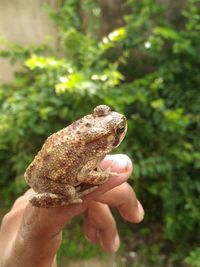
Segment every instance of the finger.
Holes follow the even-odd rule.
[[[123,184],[117,187],[116,187],[100,196],[97,197],[96,200],[109,205],[109,206],[116,207],[119,211],[123,218],[131,222],[138,223],[144,218],[144,210],[140,202],[138,201],[135,193],[131,186],[127,183],[123,183]]]
[[[56,266],[55,260],[55,256],[61,242],[61,234],[56,236],[57,237],[53,238],[47,242],[43,240],[42,236],[41,235],[41,240],[39,243],[35,240],[27,239],[26,236],[20,235],[20,233],[18,233],[11,247],[11,254],[7,260],[6,262],[8,262],[7,266],[13,266],[14,262],[16,267],[25,266],[33,267],[38,266]]]
[[[28,190],[21,196],[16,199],[12,207],[11,206],[11,210],[14,210],[22,205],[22,206],[26,206],[28,204],[29,198],[34,192],[33,189],[30,189]]]
[[[17,205],[17,206],[14,210],[13,208],[3,217],[1,225],[1,229],[2,231],[5,235],[6,236],[10,235],[11,236],[16,235],[16,231],[18,228],[21,222],[23,216],[24,210],[24,203],[19,204],[21,205]]]
[[[87,209],[81,205],[74,205],[74,204],[66,206],[61,207],[44,209],[42,208],[37,208],[33,206],[29,203],[30,196],[34,193],[33,189],[29,189],[20,197],[16,200],[12,207],[10,212],[5,216],[11,218],[10,221],[16,221],[12,219],[19,213],[21,213],[23,217],[23,224],[26,228],[26,224],[27,226],[32,228],[32,233],[39,231],[38,234],[49,232],[50,229],[53,229],[58,232],[64,224],[75,216]],[[44,229],[40,226],[44,224]],[[48,224],[46,223],[48,220]]]
[[[32,206],[29,203],[24,211],[20,213],[24,213],[23,217],[18,229],[15,230],[16,234],[14,240],[13,238],[12,246],[10,250],[12,253],[8,260],[13,261],[13,262],[17,261],[16,266],[27,266],[31,267],[36,266],[55,266],[55,255],[60,245],[61,241],[61,236],[62,234],[60,229],[56,232],[52,231],[53,227],[53,224],[51,220],[51,226],[49,229],[48,224],[47,215],[52,215],[52,213],[47,213],[44,218],[43,212],[39,209]],[[15,209],[10,212],[12,216],[23,208],[23,203],[20,203],[21,199]],[[13,225],[16,225],[16,221],[12,219]],[[23,197],[26,198],[28,193]],[[49,230],[45,230],[46,227]],[[37,249],[40,248],[40,250]],[[23,252],[26,251],[26,253]]]
[[[123,183],[127,181],[127,180],[131,174],[133,167],[132,168],[132,163],[128,156],[121,154],[117,154],[115,155],[107,155],[105,159],[102,162],[100,166],[102,169],[106,169],[110,166],[111,166],[111,170],[112,172],[116,172],[118,174],[115,176],[111,176],[105,183],[100,185],[97,189],[86,196],[84,198],[84,202],[86,203],[91,200],[93,200],[97,196],[102,194]]]
[[[10,240],[10,243],[5,245],[7,248],[9,257],[5,260],[8,262],[8,266],[13,266],[13,262],[17,262],[16,266],[27,266],[31,267],[40,266],[53,266],[52,264],[56,253],[60,245],[61,239],[61,231],[64,224],[74,216],[84,211],[83,207],[79,205],[50,209],[42,209],[33,207],[30,203],[27,206],[27,197],[29,193],[27,193],[15,203],[15,208],[10,211],[5,218],[2,230],[6,240]]]
[[[129,171],[127,172],[132,172],[132,163],[130,159],[127,155],[123,154],[115,154],[113,155],[106,155],[106,156],[100,164],[100,167],[103,169],[107,169],[111,164],[112,166],[112,171],[119,173],[123,173]]]
[[[108,252],[116,252],[116,251],[119,247],[120,243],[116,225],[115,221],[107,205],[97,202],[92,201],[89,205],[85,222],[85,234],[87,238],[88,239],[92,242],[95,243],[99,242],[103,249]]]
[[[3,218],[1,227],[4,228],[5,225],[5,227],[12,236],[13,234],[12,230],[16,232],[17,227],[20,225],[24,214],[24,211],[28,203],[29,199],[29,198],[33,193],[34,192],[32,189],[28,189],[23,195],[16,199],[13,205],[8,213]]]
[[[34,207],[29,203],[26,208],[23,219],[23,226],[25,233],[28,229],[28,231],[31,236],[31,238],[35,238],[36,239],[42,236],[47,238],[45,239],[49,239],[53,236],[54,236],[61,231],[65,224],[70,221],[73,217],[82,213],[86,210],[86,206],[84,208],[82,204],[73,204],[66,206],[61,207],[44,209],[45,208],[38,208]]]

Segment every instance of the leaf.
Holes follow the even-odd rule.
[[[170,39],[176,41],[180,40],[181,38],[179,33],[175,30],[171,28],[167,27],[161,27],[157,26],[159,27],[155,27],[153,30],[154,33],[161,36],[166,39]]]

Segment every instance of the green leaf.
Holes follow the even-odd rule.
[[[161,27],[157,26],[159,27],[155,27],[153,30],[154,33],[161,36],[166,39],[170,39],[176,41],[181,39],[179,38],[181,38],[179,33],[175,30],[171,28],[167,27]]]

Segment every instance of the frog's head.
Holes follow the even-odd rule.
[[[127,128],[127,121],[125,116],[119,113],[112,111],[111,108],[105,105],[100,105],[94,108],[93,114],[88,115],[70,125],[70,130],[72,130],[74,135],[79,141],[84,143],[86,149],[93,151],[97,155],[103,155],[108,153],[120,144],[124,138],[126,134]]]
[[[95,127],[93,128],[99,129],[99,134],[98,138],[102,138],[102,140],[106,140],[107,144],[107,149],[110,151],[116,147],[121,143],[125,136],[127,131],[127,120],[125,116],[117,112],[112,111],[111,108],[105,105],[98,105],[94,110],[93,115],[95,123]]]

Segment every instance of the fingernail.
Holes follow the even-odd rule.
[[[126,157],[121,157],[118,163],[123,169],[127,169],[129,162]]]
[[[137,200],[138,212],[140,215],[141,221],[144,217],[144,210],[139,200]]]
[[[122,154],[118,154],[114,155],[109,155],[109,159],[115,161],[118,166],[119,167],[124,170],[125,168],[125,171],[128,167],[130,163],[131,166],[131,162],[130,160],[126,155]]]
[[[113,242],[112,247],[112,251],[115,252],[119,249],[120,243],[119,235],[117,233],[116,235]]]

